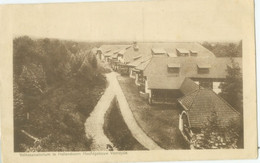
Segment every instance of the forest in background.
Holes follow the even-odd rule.
[[[242,57],[242,41],[236,42],[206,42],[206,41],[202,43],[202,47],[203,46],[212,52],[217,56],[215,57]]]
[[[91,49],[100,45],[97,43],[88,43],[51,39],[33,39],[27,36],[18,37],[13,40],[13,65],[14,112],[14,148],[15,152],[32,151],[77,151],[88,150],[91,143],[85,136],[84,123],[87,118],[101,96],[106,86],[106,80],[103,74],[110,70],[102,65],[91,52]]]

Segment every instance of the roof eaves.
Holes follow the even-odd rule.
[[[178,99],[177,100],[186,111],[188,111],[188,110],[185,105],[184,106],[180,100],[182,98],[180,98]]]

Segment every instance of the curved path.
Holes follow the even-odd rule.
[[[115,73],[112,79],[111,83],[113,83],[113,87],[116,94],[119,105],[120,110],[124,120],[133,136],[136,140],[146,148],[150,150],[164,150],[159,146],[148,136],[146,134],[140,127],[137,123],[131,110],[129,107],[128,103],[124,94],[120,86],[116,77],[116,75]]]
[[[144,132],[139,126],[136,121],[125,97],[120,86],[116,77],[118,75],[114,72],[111,73],[107,74],[106,75],[107,79],[109,83],[109,85],[105,92],[99,101],[90,115],[90,117],[86,120],[85,125],[86,136],[93,139],[93,142],[91,146],[91,150],[106,150],[106,145],[108,144],[112,144],[108,138],[106,136],[103,131],[104,119],[105,114],[110,105],[111,102],[116,94],[119,105],[120,110],[122,114],[124,120],[130,131],[135,139],[146,148],[150,150],[162,150],[162,148],[160,147],[149,137]]]
[[[109,82],[109,86],[107,87],[105,92],[100,99],[94,109],[91,113],[89,117],[87,119],[85,123],[85,131],[87,138],[91,138],[93,141],[90,148],[91,148],[92,151],[103,151],[107,150],[107,144],[113,145],[104,133],[103,127],[104,123],[104,118],[105,114],[109,107],[115,95],[112,86],[110,82],[111,74],[111,73],[108,74],[106,74],[106,76]],[[118,150],[115,148],[114,146],[114,150]]]

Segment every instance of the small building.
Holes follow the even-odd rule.
[[[110,57],[114,54],[116,54],[123,51],[124,50],[130,48],[132,45],[111,44],[105,44],[101,46],[97,49],[97,55],[100,60],[103,60],[108,61]]]
[[[146,55],[148,56],[143,56],[139,55],[139,56],[134,57],[134,61],[130,63],[126,64],[129,66],[129,72],[130,72],[129,76],[132,78],[138,78],[138,73],[139,73],[141,69],[138,69],[136,68],[139,66],[141,68],[140,65],[144,64],[151,59],[152,56]]]
[[[189,141],[194,133],[199,133],[201,128],[208,122],[208,118],[214,113],[219,117],[219,123],[220,127],[225,127],[229,125],[230,121],[236,120],[240,117],[240,113],[237,111],[223,99],[210,89],[207,89],[199,86],[194,83],[192,84],[192,80],[187,80],[186,83],[182,87],[183,93],[185,93],[184,97],[179,98],[178,101],[182,109],[179,118],[179,129],[186,140]]]

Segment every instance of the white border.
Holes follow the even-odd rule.
[[[65,3],[84,2],[93,2],[116,1],[126,1],[124,0],[0,0],[0,4],[26,4],[45,3],[60,3],[67,2]],[[260,0],[255,0],[255,25],[256,45],[256,63],[260,63],[260,17]],[[244,162],[255,163],[260,161],[259,157],[257,160],[238,160],[230,161],[232,160],[226,161],[215,161],[213,162],[220,163],[239,163]],[[257,76],[257,85],[259,85],[260,83],[260,76],[259,78],[260,72],[260,65],[256,64],[257,68],[257,72],[256,70]],[[258,119],[258,143],[259,141],[260,139],[260,131],[259,133],[260,120]],[[192,161],[175,161],[173,162],[187,163]],[[260,94],[260,87],[257,87],[257,95],[258,95]],[[210,163],[213,161],[195,161],[197,162],[201,162]],[[257,100],[258,102],[260,101],[260,97],[259,96],[257,96]],[[258,103],[256,108],[260,108],[260,104]],[[258,111],[258,117],[260,117],[260,111]],[[1,139],[0,141],[0,153],[1,151]],[[2,160],[1,157],[1,153],[0,156],[0,160]],[[1,137],[1,131],[0,133],[0,139]],[[258,154],[260,155],[260,153],[258,150]],[[0,127],[1,125],[1,120],[0,122]],[[130,1],[134,1],[132,0],[127,0]],[[258,144],[258,148],[259,147],[259,143]]]

